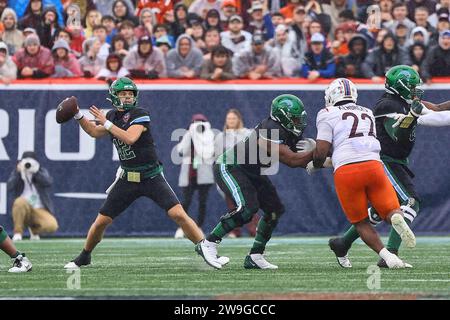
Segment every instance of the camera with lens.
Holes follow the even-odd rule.
[[[203,133],[206,129],[204,125],[200,123],[200,125],[199,123],[196,127],[197,132],[199,133]]]
[[[31,167],[31,163],[27,162],[24,164],[25,169],[29,169]]]

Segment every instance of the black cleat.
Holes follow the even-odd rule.
[[[66,264],[64,268],[67,269],[74,269],[78,268],[82,266],[86,266],[91,264],[91,254],[89,253],[82,252],[82,253],[70,262],[67,264]]]
[[[335,254],[339,265],[344,268],[351,268],[352,266],[350,261],[348,257],[348,250],[351,248],[344,244],[343,238],[337,237],[335,238],[331,238],[328,243],[330,248]]]
[[[384,259],[380,258],[377,264],[378,267],[383,268],[388,268],[388,266]],[[398,250],[390,249],[388,249],[388,251],[396,255],[397,257],[398,255]]]

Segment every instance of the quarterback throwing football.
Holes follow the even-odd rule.
[[[104,115],[102,111],[93,105],[89,111],[101,125],[96,125],[85,118],[80,111],[74,117],[86,133],[95,138],[100,138],[106,136],[110,137],[118,152],[121,166],[118,173],[118,179],[110,190],[107,198],[100,210],[88,233],[84,248],[77,258],[66,264],[65,268],[76,268],[91,264],[91,252],[102,239],[105,230],[113,221],[119,215],[139,197],[144,196],[151,199],[167,212],[169,217],[175,221],[182,229],[188,239],[195,243],[199,243],[203,238],[203,233],[183,209],[177,197],[164,177],[163,168],[157,156],[153,139],[150,129],[150,117],[146,110],[138,107],[138,89],[134,82],[128,78],[122,77],[113,82],[109,90],[110,100],[115,108]]]

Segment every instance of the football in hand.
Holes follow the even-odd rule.
[[[56,113],[56,121],[60,124],[68,121],[74,117],[77,113],[79,109],[78,107],[77,98],[73,96],[66,98],[60,102],[57,108]]]

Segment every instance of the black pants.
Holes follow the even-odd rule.
[[[234,200],[237,210],[242,216],[244,224],[248,223],[259,209],[263,209],[264,213],[270,215],[275,212],[281,215],[284,211],[284,205],[282,204],[275,187],[267,176],[259,175],[258,176],[249,174],[238,166],[230,165],[216,164],[214,167],[215,178],[218,185],[225,194]]]
[[[197,224],[200,228],[203,224],[205,219],[206,211],[206,206],[209,190],[212,184],[199,184],[198,185],[196,181],[192,181],[187,187],[182,187],[183,197],[183,205],[184,209],[188,212],[188,210],[192,202],[193,195],[196,190],[198,191],[199,207],[199,212],[197,220]]]
[[[99,213],[114,219],[122,213],[126,209],[137,199],[142,196],[149,198],[155,202],[158,206],[166,211],[166,212],[174,206],[179,204],[179,200],[166,180],[162,172],[155,177],[143,180],[139,183],[129,182],[124,179],[119,179],[116,184],[110,192],[107,198],[99,211]]]

